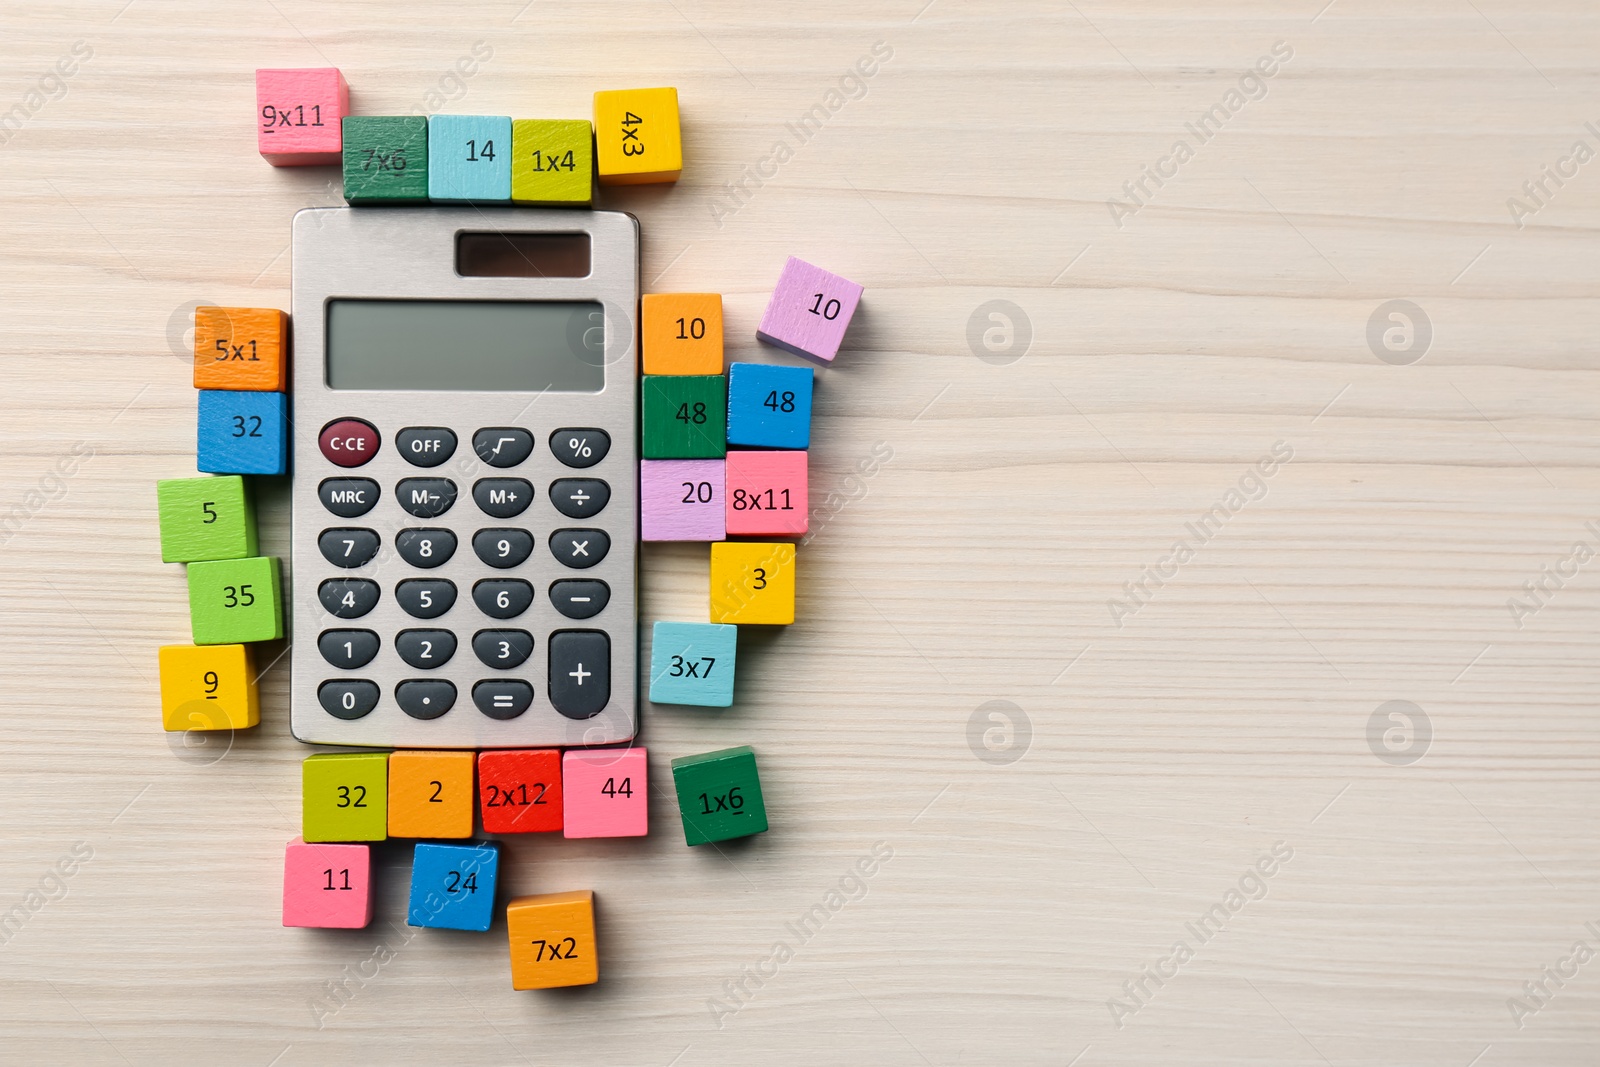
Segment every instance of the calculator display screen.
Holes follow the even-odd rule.
[[[334,299],[327,302],[325,378],[331,389],[516,392],[600,392],[604,386],[604,313],[598,302],[420,301]]]

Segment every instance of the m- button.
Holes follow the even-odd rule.
[[[318,442],[321,453],[331,462],[342,467],[351,468],[365,464],[376,456],[380,443],[380,434],[371,424],[358,419],[341,419],[330,423],[321,430]]]

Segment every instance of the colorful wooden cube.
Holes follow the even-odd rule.
[[[634,747],[625,749],[568,750],[563,755],[564,838],[578,838],[645,836],[648,832],[647,756],[644,748]]]
[[[715,293],[671,293],[667,294],[646,294],[641,299],[641,341],[644,375],[718,375],[723,373],[724,341],[722,295]]]
[[[671,765],[686,843],[691,846],[743,837],[768,831],[768,824],[754,751],[748,745],[713,752],[674,759]]]
[[[365,844],[308,843],[298,836],[288,843],[285,851],[282,926],[337,929],[360,929],[369,925],[373,914],[373,888],[371,876],[371,847]]]
[[[312,68],[308,69],[257,69],[255,74],[258,121],[258,151],[273,166],[331,165],[341,162],[342,121],[349,112],[348,85],[338,68]]]
[[[564,810],[560,751],[553,749],[543,750],[506,750],[486,751],[478,754],[478,771],[481,825],[485,833],[560,832],[563,828]]]
[[[223,645],[173,645],[160,647],[158,653],[163,729],[174,732],[197,730],[230,730],[251,728],[259,724],[259,702],[257,680],[249,647],[242,644]]]
[[[284,391],[287,387],[288,318],[284,312],[278,309],[199,306],[194,311],[194,356],[193,385],[198,389],[258,391]]]
[[[388,836],[399,838],[467,838],[472,836],[475,801],[474,781],[475,755],[472,751],[438,751],[404,750],[390,754],[388,773]]]
[[[730,707],[733,701],[737,643],[737,627],[730,625],[658,621],[653,625],[649,698],[652,702],[711,707]]]
[[[786,543],[722,542],[711,545],[710,568],[710,622],[737,624],[786,625],[794,622],[796,575],[795,545]]]
[[[288,469],[288,395],[283,392],[253,392],[225,390],[200,390],[198,394],[197,431],[197,469],[207,473],[274,475],[286,474]]]
[[[429,194],[428,119],[420,116],[350,116],[343,121],[343,158],[344,197],[350,204],[386,204],[427,202]]]
[[[511,198],[516,203],[571,205],[588,205],[593,197],[593,140],[591,123],[587,120],[543,119],[519,119],[512,122]]]
[[[720,459],[696,459],[692,460],[642,460],[640,464],[640,530],[643,541],[719,541],[725,539],[724,461]]]
[[[721,375],[697,376],[647,376],[642,377],[641,392],[642,457],[653,459],[721,458],[726,453],[726,378]]]
[[[158,480],[157,486],[162,562],[189,562],[243,558],[257,554],[257,529],[251,498],[241,476],[212,477]]]
[[[652,88],[595,92],[594,97],[594,124],[599,180],[602,185],[617,185],[676,182],[682,170],[682,142],[676,88]]]
[[[510,200],[513,145],[512,123],[509,117],[489,116],[435,115],[428,119],[428,196],[431,201],[502,202]]]
[[[728,536],[788,537],[805,535],[808,527],[808,453],[804,451],[729,451],[725,461],[727,506],[725,527]]]
[[[729,367],[727,436],[729,445],[760,448],[805,449],[809,447],[814,372],[813,368],[736,362]]]
[[[194,562],[187,566],[187,576],[193,641],[198,645],[215,645],[277,640],[284,635],[279,561],[277,557],[250,557],[242,559]]]
[[[418,843],[414,850],[407,919],[409,926],[484,932],[491,926],[498,869],[499,846],[491,842],[476,842],[465,845]]]
[[[787,261],[757,331],[757,338],[796,354],[830,362],[834,359],[863,292],[862,286],[792,256]]]
[[[592,984],[598,980],[598,962],[592,890],[518,897],[508,902],[506,913],[513,989],[519,990],[551,988]]]
[[[389,754],[384,752],[314,754],[304,760],[302,766],[302,836],[306,842],[380,841],[387,838],[387,790]]]

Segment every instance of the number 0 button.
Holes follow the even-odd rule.
[[[419,568],[434,568],[442,565],[452,557],[457,547],[456,535],[448,529],[435,528],[431,529],[405,529],[396,534],[395,549],[407,563]]]
[[[549,543],[551,552],[558,561],[570,568],[583,569],[591,567],[602,561],[608,553],[610,544],[608,535],[604,531],[593,529],[562,529],[552,532]]]
[[[379,688],[374,682],[363,680],[336,680],[323,683],[318,690],[318,700],[325,711],[337,718],[348,720],[358,719],[370,713],[375,707],[379,698]]]
[[[518,566],[531,554],[534,542],[531,534],[526,530],[510,528],[492,528],[477,531],[473,537],[473,548],[480,560],[487,565],[499,569],[507,569]]]
[[[376,556],[380,543],[378,534],[374,530],[357,528],[337,528],[325,530],[319,535],[318,546],[325,559],[332,565],[342,568],[353,568],[364,566]]]

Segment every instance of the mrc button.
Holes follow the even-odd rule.
[[[355,467],[365,464],[376,456],[381,440],[379,433],[371,424],[359,419],[348,418],[332,421],[322,429],[318,441],[320,451],[330,462],[343,467]]]
[[[339,477],[324,479],[318,486],[318,496],[325,508],[332,513],[341,517],[352,518],[364,515],[374,507],[380,495],[379,485],[374,481],[366,478]]]
[[[457,438],[454,432],[446,428],[432,427],[409,427],[399,431],[396,436],[396,446],[404,458],[413,465],[421,467],[435,467],[449,459],[457,447]]]

